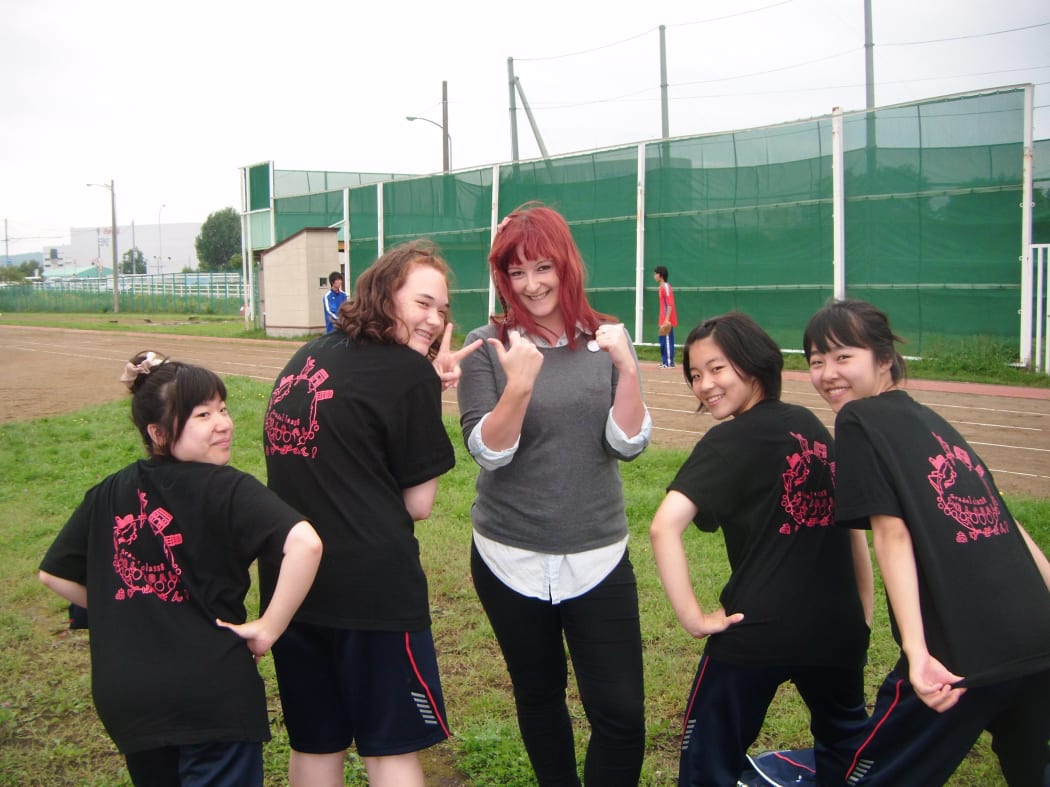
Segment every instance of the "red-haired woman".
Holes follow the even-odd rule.
[[[513,683],[519,726],[539,785],[579,785],[572,727],[565,700],[568,646],[591,733],[584,769],[584,783],[604,786],[637,785],[645,739],[642,655],[636,582],[627,551],[628,531],[618,462],[635,459],[648,444],[652,423],[643,401],[636,354],[623,325],[594,310],[585,298],[583,261],[564,217],[547,206],[530,202],[511,213],[499,226],[488,260],[505,312],[471,333],[466,340],[485,339],[483,347],[463,362],[459,393],[462,429],[467,448],[481,467],[473,509],[472,573],[475,587],[500,644]]]

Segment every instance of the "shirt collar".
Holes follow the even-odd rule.
[[[527,333],[525,329],[519,325],[516,329],[520,335],[527,338],[534,344],[539,347],[550,348],[558,348],[568,345],[568,340],[567,336],[564,332],[553,345],[545,337]],[[576,328],[576,336],[590,336],[582,324],[577,323]]]

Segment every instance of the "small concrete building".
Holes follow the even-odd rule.
[[[278,338],[296,337],[324,333],[323,297],[329,288],[328,276],[332,271],[341,270],[338,246],[338,230],[331,228],[304,228],[261,254],[260,283],[261,314],[266,335]]]

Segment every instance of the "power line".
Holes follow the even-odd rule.
[[[767,75],[803,67],[852,54],[861,51],[864,47],[854,47],[854,48],[818,58],[794,64],[756,72],[751,72],[737,75],[706,80],[700,80],[678,83],[673,86],[696,85],[735,80]]]
[[[641,90],[615,96],[578,102],[562,103],[539,103],[535,106],[548,110],[570,109],[590,105],[614,103],[621,101],[630,101],[640,103],[649,103],[659,100],[659,95],[647,95],[659,90],[653,86]],[[896,80],[884,80],[879,83],[885,85],[895,85],[926,81],[943,81],[949,79],[959,79],[1044,69],[1050,69],[1050,65],[978,72],[948,76],[924,77]],[[785,90],[777,88],[772,90],[748,91],[735,90],[725,93],[709,93],[685,95],[676,94],[673,100],[680,101],[685,100],[774,95],[782,94]],[[794,87],[789,92],[796,93],[819,92],[830,90],[845,90],[863,87],[865,83],[846,83],[807,87]],[[670,83],[670,88],[679,88],[687,85],[704,84],[705,82]],[[1050,82],[1043,81],[1032,83],[1037,86],[1050,84]],[[1033,108],[1039,108],[1045,105],[1037,105]],[[709,80],[715,82],[722,80]]]
[[[515,62],[537,62],[569,58],[600,51],[631,42],[657,31],[660,28],[650,28],[635,35],[616,41],[601,45],[588,49],[543,57],[522,58],[514,57]],[[711,23],[760,12],[783,5],[790,4],[794,0],[784,0],[780,2],[758,8],[703,20],[668,25],[664,27],[671,28],[684,27]]]
[[[840,57],[857,52],[861,48],[854,48],[849,50],[803,62],[768,70],[706,80],[700,80],[668,84],[669,88],[677,88],[694,85],[717,83],[765,75],[801,67]],[[607,103],[644,94],[656,88],[648,87],[640,90],[609,97],[579,102],[561,103],[551,103],[537,102],[535,106],[546,108],[560,108],[576,106],[585,106],[591,104]]]
[[[788,4],[793,0],[783,0],[783,2],[776,3],[769,5],[753,9],[697,21],[667,25],[667,27],[683,27],[692,26],[730,19],[764,11],[773,8]]]
[[[937,43],[980,38],[1033,29],[1048,26],[1050,22],[1045,22],[1032,25],[991,32],[944,38],[920,41],[881,43],[876,42],[876,47],[899,47],[930,44]]]
[[[896,80],[881,80],[879,85],[896,85],[927,81],[943,81],[949,79],[961,79],[1043,69],[1050,69],[1050,65],[969,73],[948,76],[920,77]],[[782,90],[773,90],[769,91],[745,92],[734,91],[730,93],[690,95],[688,96],[676,95],[675,100],[681,100],[696,98],[719,98],[737,96],[753,96],[775,94],[785,92]],[[817,92],[825,90],[839,90],[863,87],[865,83],[850,83],[812,87],[800,87],[792,88],[791,92]],[[1048,82],[1033,82],[1037,86],[1048,84]]]
[[[675,89],[698,85],[724,83],[735,80],[759,77],[803,67],[857,53],[863,47],[855,47],[826,56],[766,70],[703,80],[670,83],[669,87]],[[880,80],[879,85],[905,84],[914,82],[969,78],[1050,68],[1046,65],[930,77],[918,77],[902,80]],[[640,90],[617,95],[577,102],[562,102],[556,103],[534,102],[535,106],[547,109],[560,109],[610,103],[641,96],[656,89],[651,86]],[[813,92],[817,91],[861,87],[864,83],[858,84],[820,86],[804,88],[794,88],[792,92]],[[687,96],[676,96],[678,100],[685,98],[716,98],[731,95],[768,95],[782,90],[727,94],[714,94]],[[1049,23],[980,35],[993,35],[1044,26]],[[655,99],[646,98],[641,100],[650,101]],[[1041,86],[1046,83],[1033,83]],[[940,39],[946,41],[959,39]]]
[[[564,59],[592,53],[615,47],[636,40],[652,33],[657,28],[651,28],[635,35],[624,39],[584,50],[543,57],[521,58],[517,57],[513,58],[515,62],[537,62]]]
[[[776,68],[710,79],[671,83],[667,86],[677,91],[692,86],[728,83],[737,80],[761,77],[804,67],[852,55],[862,51],[863,47],[854,47],[836,53]],[[545,110],[560,110],[619,102],[648,103],[658,100],[658,96],[651,95],[657,88],[647,87],[632,92],[575,102],[535,103]],[[978,39],[1036,29],[1050,26],[1050,21],[1030,25],[969,35],[919,41],[876,43],[876,47],[897,47],[916,46],[971,39]],[[1050,64],[1026,67],[930,77],[919,77],[897,80],[880,80],[879,85],[897,85],[922,82],[973,78],[1050,68]],[[631,42],[653,33],[659,28],[651,28],[637,34],[617,41],[580,51],[547,57],[514,59],[524,62],[555,60],[589,54]],[[790,3],[794,0],[783,0],[762,7],[697,21],[665,25],[664,28],[679,28],[711,23],[762,12]],[[674,100],[706,99],[739,96],[759,96],[784,93],[783,89],[764,91],[723,93],[699,95],[676,95]],[[855,84],[796,87],[789,91],[797,93],[862,88],[864,83]],[[1038,103],[1033,109],[1045,109],[1047,105]],[[1034,82],[1038,86],[1045,86],[1048,82]]]

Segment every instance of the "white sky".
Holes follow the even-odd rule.
[[[661,135],[659,25],[666,25],[670,134],[676,136],[730,130],[827,114],[835,106],[860,110],[865,104],[863,0],[645,0],[635,3],[547,0],[506,3],[487,0],[297,0],[182,0],[176,4],[125,0],[5,0],[0,18],[0,209],[13,255],[61,243],[69,228],[110,224],[109,193],[84,184],[116,182],[118,224],[197,221],[226,206],[241,210],[239,168],[270,159],[278,169],[428,173],[441,169],[441,129],[405,120],[407,114],[441,121],[441,82],[446,79],[453,170],[511,159],[507,58],[511,58],[550,155],[653,139]],[[1050,138],[1050,7],[1045,0],[873,0],[876,106],[1027,81],[1036,84],[1035,137]],[[540,154],[519,100],[519,157],[532,159]]]

